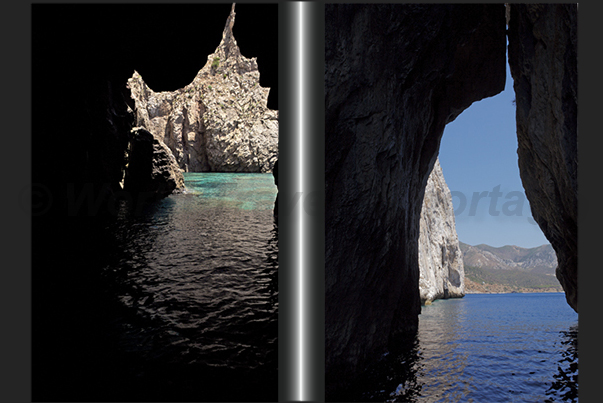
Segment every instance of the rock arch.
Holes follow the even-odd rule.
[[[505,82],[506,19],[504,5],[337,5],[325,6],[325,201],[325,272],[326,282],[325,337],[327,390],[340,386],[391,345],[416,331],[420,311],[418,253],[419,219],[427,178],[435,163],[444,127],[473,102],[502,92]],[[558,275],[572,306],[575,275],[575,257],[576,179],[575,68],[575,6],[559,5],[533,7],[512,5],[510,9],[510,53],[517,97],[520,166],[523,182],[536,219],[560,256]],[[553,86],[556,98],[553,107],[545,108],[549,94],[536,91],[543,86]],[[533,184],[546,174],[543,190]],[[534,39],[528,35],[532,27],[537,27]],[[560,86],[546,81],[562,79]]]

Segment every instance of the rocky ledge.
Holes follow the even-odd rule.
[[[146,129],[167,145],[182,170],[188,172],[271,172],[278,155],[278,112],[267,107],[269,88],[260,87],[260,75],[256,59],[242,56],[232,31],[235,20],[234,3],[223,32],[222,40],[214,53],[207,57],[207,62],[190,84],[174,91],[155,92],[148,87],[139,73],[135,72],[127,83],[135,103],[136,125]]]

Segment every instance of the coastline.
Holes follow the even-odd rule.
[[[532,293],[563,293],[563,291],[555,290],[557,289],[543,289],[545,290],[529,289],[531,290],[523,291],[511,291],[499,292],[483,291],[485,292],[477,291],[471,291],[465,292],[465,295],[490,294],[502,294],[523,293],[527,293],[525,294]]]
[[[563,292],[561,285],[544,288],[530,288],[508,285],[484,283],[480,284],[465,277],[465,294],[496,294],[519,293],[540,293]]]

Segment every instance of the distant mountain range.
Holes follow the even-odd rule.
[[[556,254],[552,247],[548,244],[533,248],[525,248],[509,245],[501,247],[494,247],[484,244],[473,246],[459,242],[463,257],[466,281],[466,292],[516,292],[553,291],[561,291],[560,285],[555,276],[555,270],[557,266],[557,259]]]
[[[557,266],[557,259],[556,254],[551,245],[547,244],[533,248],[524,248],[512,245],[500,247],[494,247],[484,244],[473,246],[459,242],[463,257],[464,264],[474,267],[488,269],[521,270],[533,273],[554,274]]]

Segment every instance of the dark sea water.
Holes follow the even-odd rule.
[[[59,256],[64,265],[61,275],[51,276],[33,291],[38,300],[34,318],[34,399],[70,401],[277,401],[277,320],[278,306],[277,271],[278,237],[272,216],[276,190],[272,174],[185,173],[186,193],[173,195],[142,208],[123,200],[115,207],[115,214],[92,231],[89,225],[80,225],[82,242],[71,249],[73,254]]]
[[[406,347],[385,356],[366,373],[364,381],[346,397],[350,400],[405,402],[529,402],[578,401],[578,315],[566,304],[564,293],[515,294],[470,294],[461,299],[437,300],[432,305],[422,307],[418,334]]]

